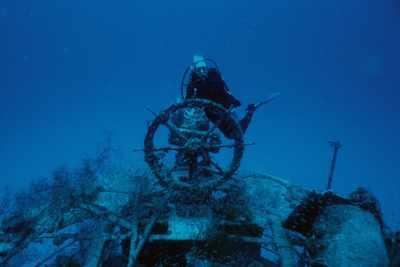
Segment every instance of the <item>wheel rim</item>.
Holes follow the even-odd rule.
[[[192,99],[171,106],[162,112],[150,123],[144,142],[145,160],[156,177],[162,186],[175,190],[204,191],[211,191],[231,178],[239,168],[244,149],[243,142],[243,135],[239,123],[232,117],[230,112],[222,106],[212,101],[201,99]],[[206,181],[200,182],[196,184],[190,184],[174,179],[171,171],[174,168],[169,168],[164,165],[162,161],[156,153],[157,149],[154,144],[154,136],[161,125],[167,125],[171,115],[181,109],[185,109],[186,108],[198,108],[211,111],[220,116],[225,122],[229,122],[232,127],[232,141],[234,142],[232,146],[233,152],[232,158],[227,169],[222,171],[219,177],[214,176]],[[173,130],[172,125],[169,125],[171,131]]]

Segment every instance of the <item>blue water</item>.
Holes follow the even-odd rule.
[[[319,191],[325,189],[331,152],[328,140],[339,140],[345,145],[339,154],[333,187],[335,191],[345,194],[362,185],[373,191],[380,200],[389,224],[398,226],[400,222],[398,207],[400,200],[400,125],[399,121],[400,79],[399,71],[400,51],[400,3],[396,0],[299,1],[295,0],[203,1],[104,1],[2,0],[0,6],[0,185],[15,190],[25,187],[32,180],[49,175],[52,169],[62,164],[73,166],[84,156],[94,154],[99,144],[109,132],[114,141],[134,163],[143,165],[142,155],[131,153],[130,149],[142,146],[146,123],[153,116],[144,110],[147,105],[158,112],[173,103],[178,95],[181,75],[195,53],[201,53],[217,61],[232,92],[245,104],[261,100],[274,92],[282,92],[279,99],[258,111],[245,138],[258,144],[247,148],[241,169],[266,172]]]

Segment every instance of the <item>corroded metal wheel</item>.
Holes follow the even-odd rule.
[[[144,142],[144,146],[145,160],[154,174],[158,179],[161,185],[170,189],[176,190],[193,191],[211,191],[231,178],[239,168],[244,149],[242,129],[236,119],[232,116],[230,111],[226,109],[222,106],[214,102],[202,99],[191,99],[171,106],[156,116],[154,120],[150,123],[148,129]],[[195,129],[188,129],[184,132],[171,121],[173,115],[180,111],[193,108],[203,110],[207,117],[212,117],[211,126],[207,131],[199,131]],[[182,145],[169,145],[166,147],[155,147],[154,140],[155,134],[160,129],[160,125],[166,127],[169,131],[183,140]],[[186,167],[187,175],[183,176],[179,176],[174,173],[181,168],[176,161],[173,167],[168,166],[163,161],[163,157],[159,154],[175,152],[183,156],[188,163]],[[232,156],[228,166],[221,166],[212,158],[211,154],[225,148],[232,150]],[[228,144],[216,143],[209,140],[222,125],[229,128],[229,139],[234,143]],[[197,160],[201,158],[207,162],[207,166],[202,166]],[[208,175],[203,175],[206,168]]]

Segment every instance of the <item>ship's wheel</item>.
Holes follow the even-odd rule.
[[[144,142],[144,146],[145,160],[154,174],[157,178],[162,186],[175,190],[195,192],[202,191],[211,191],[231,178],[239,168],[244,149],[242,130],[238,122],[232,115],[231,111],[212,101],[201,99],[190,99],[173,105],[155,116],[154,120],[149,124],[147,133]],[[205,116],[208,127],[205,129],[198,129],[194,126],[188,127],[181,127],[174,122],[173,118],[177,114],[194,110],[207,115]],[[174,135],[174,140],[180,140],[177,142],[169,142],[169,145],[157,147],[154,140],[156,133],[164,127],[168,130],[170,135]],[[229,156],[228,163],[223,166],[213,158],[224,149],[229,150]],[[224,144],[219,137],[222,133],[218,133],[222,127],[229,130],[229,143]],[[168,165],[164,160],[167,153],[175,153],[175,163]]]

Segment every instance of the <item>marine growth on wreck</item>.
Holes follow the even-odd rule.
[[[0,258],[2,266],[115,266],[394,266],[399,266],[399,234],[390,231],[386,228],[377,199],[363,188],[355,189],[349,196],[342,196],[330,191],[320,192],[307,190],[282,179],[266,174],[240,171],[240,163],[247,145],[239,124],[230,111],[212,101],[193,98],[174,104],[154,117],[148,128],[144,141],[144,158],[149,167],[148,171],[121,167],[113,157],[111,142],[95,158],[83,160],[77,169],[59,168],[53,172],[51,179],[34,183],[29,190],[4,204],[1,220]],[[162,126],[168,131],[167,144],[160,146],[157,137]],[[225,165],[218,162],[218,156],[222,149],[228,150],[231,155]],[[219,129],[222,124],[231,126],[228,144]],[[217,117],[215,124],[210,122],[207,113]]]

